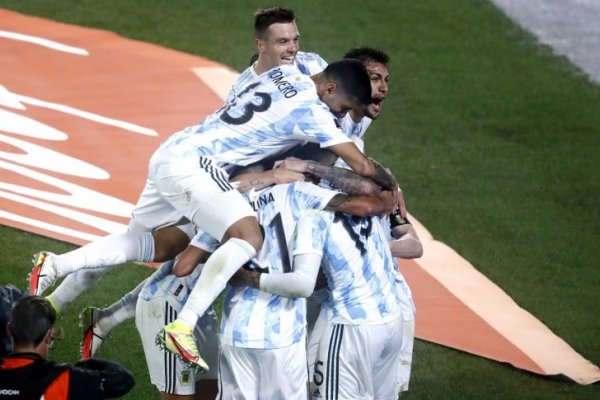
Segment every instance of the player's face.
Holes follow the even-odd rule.
[[[344,94],[337,88],[334,85],[333,88],[328,90],[321,96],[321,100],[329,107],[330,111],[334,114],[339,118],[343,118],[351,109],[359,107],[358,103],[355,99]]]
[[[275,23],[269,26],[265,40],[258,39],[257,43],[260,56],[266,59],[269,69],[280,65],[289,64],[294,64],[296,55],[299,48],[299,33],[295,22],[289,23]]]
[[[382,105],[386,97],[388,89],[389,73],[387,67],[382,63],[372,61],[365,64],[367,70],[371,81],[372,93],[373,102],[364,110],[365,115],[372,119],[377,119],[382,109]]]

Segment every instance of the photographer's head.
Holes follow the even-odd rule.
[[[55,335],[53,329],[53,327],[57,317],[56,312],[48,300],[40,296],[30,295],[26,295],[17,300],[14,305],[11,312],[11,318],[8,327],[9,333],[12,338],[15,352],[34,352],[39,354],[43,357],[47,356],[48,349]]]

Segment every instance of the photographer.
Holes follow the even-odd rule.
[[[54,325],[56,318],[56,312],[45,298],[33,295],[25,295],[16,300],[12,309],[7,331],[13,342],[13,351],[4,357],[0,363],[0,399],[4,398],[33,400],[42,398],[49,400],[102,399],[120,397],[130,391],[134,384],[134,379],[129,372],[115,363],[103,360],[93,359],[78,362],[73,365],[62,364],[47,360],[49,347],[56,336]]]

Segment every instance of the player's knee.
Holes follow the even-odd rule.
[[[256,251],[259,252],[261,248],[263,243],[263,239],[262,235],[258,234],[258,235],[248,237],[243,239],[253,246]]]
[[[255,217],[245,217],[238,221],[228,228],[222,242],[226,241],[230,238],[237,238],[248,242],[257,252],[261,249],[263,242],[263,234]]]

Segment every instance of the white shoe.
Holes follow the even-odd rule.
[[[106,338],[106,336],[101,330],[98,324],[98,315],[100,311],[98,308],[91,307],[87,307],[79,314],[80,322],[80,326],[84,328],[83,339],[81,345],[81,357],[85,360],[94,357],[94,356]]]
[[[30,292],[36,295],[40,295],[50,287],[57,279],[57,270],[53,259],[55,254],[45,251],[34,254],[33,262],[34,266],[32,271],[29,275]]]

